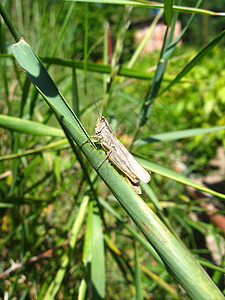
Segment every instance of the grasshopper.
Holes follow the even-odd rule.
[[[106,157],[104,159],[98,167],[99,169],[103,163],[108,159],[113,164],[129,179],[129,182],[133,189],[139,194],[141,194],[141,189],[139,185],[140,181],[147,183],[151,180],[150,172],[143,168],[133,156],[117,138],[105,117],[99,114],[98,108],[97,110],[99,115],[96,123],[95,130],[95,135],[88,138],[81,146],[81,147],[92,138],[95,138],[99,140],[103,148],[107,153]]]

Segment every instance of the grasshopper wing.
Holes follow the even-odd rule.
[[[141,165],[134,157],[125,147],[117,138],[115,142],[116,143],[118,148],[120,148],[121,151],[124,155],[124,159],[129,167],[129,168],[135,175],[139,180],[145,183],[148,183],[150,180],[151,179],[150,172],[149,172],[141,166]]]
[[[109,146],[109,145],[103,142],[102,143],[103,148],[109,153],[110,151],[109,159],[116,167],[130,179],[130,182],[133,182],[131,183],[137,185],[140,181],[140,180],[134,173],[127,161],[126,155],[121,150],[121,148],[118,148],[118,144],[117,144],[114,139],[114,143]]]

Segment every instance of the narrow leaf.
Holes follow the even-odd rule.
[[[0,157],[0,161],[8,160],[10,159],[14,159],[25,156],[31,155],[36,153],[40,153],[44,151],[58,150],[61,149],[65,148],[69,146],[68,141],[67,139],[62,139],[62,140],[55,142],[49,143],[48,145],[37,147],[33,149],[28,150],[20,153],[7,155],[1,156]]]
[[[3,115],[0,114],[0,127],[2,127],[10,130],[33,135],[47,136],[56,137],[65,137],[65,136],[64,132],[60,129],[56,128],[36,122],[14,117]]]
[[[106,280],[105,275],[105,261],[104,244],[104,240],[102,224],[101,217],[100,218],[98,207],[96,202],[95,201],[92,222],[92,250],[91,273],[91,278],[93,286],[93,299],[104,299],[105,297],[105,284]]]
[[[166,91],[171,88],[174,84],[178,82],[188,73],[207,55],[212,51],[214,47],[216,47],[221,40],[224,36],[225,34],[225,30],[224,30],[217,36],[196,55],[183,69],[180,73],[178,73],[174,80],[160,93],[160,96]]]
[[[173,5],[173,0],[164,0],[164,9],[165,21],[168,27],[169,26],[170,26],[172,21]]]
[[[196,128],[184,130],[170,132],[158,134],[156,134],[147,138],[143,139],[136,140],[134,144],[136,146],[143,146],[148,144],[161,141],[160,142],[172,141],[180,139],[192,137],[200,134],[204,134],[214,132],[225,129],[225,125],[221,126],[219,126],[204,128]]]
[[[143,0],[137,1],[133,0],[70,0],[76,2],[81,2],[85,3],[87,2],[92,3],[96,3],[124,5],[130,5],[138,7],[157,8],[164,8],[164,4],[163,4],[159,2],[151,1],[141,1]],[[173,8],[174,11],[189,13],[203,14],[210,15],[221,16],[225,16],[225,12],[221,13],[215,12],[209,10],[193,8],[193,7],[180,6],[174,5]]]
[[[187,178],[181,174],[179,174],[174,171],[160,165],[153,162],[148,161],[142,158],[140,158],[136,157],[139,162],[146,168],[157,174],[159,174],[163,176],[171,179],[184,184],[195,188],[204,192],[209,193],[213,195],[222,199],[225,199],[225,194],[220,193],[215,191],[211,189],[196,183],[188,178]]]

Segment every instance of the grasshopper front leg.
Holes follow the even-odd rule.
[[[112,150],[111,150],[109,151],[108,151],[106,156],[103,160],[97,167],[98,170],[102,165],[109,157],[112,152]],[[82,143],[80,147],[81,147],[89,141],[94,138],[100,140],[102,139],[98,137],[100,136],[94,135],[96,136],[90,136],[86,141]]]
[[[98,137],[100,136],[94,135],[96,136],[91,136],[84,142],[79,146],[81,147],[92,139],[96,138],[95,139],[101,140],[102,139]]]

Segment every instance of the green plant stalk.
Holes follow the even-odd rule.
[[[165,23],[168,25],[166,26],[170,26],[172,21],[173,7],[173,0],[164,0],[164,7]]]
[[[62,149],[69,148],[68,140],[66,139],[62,139],[62,140],[55,142],[53,142],[47,145],[38,147],[30,150],[25,151],[20,153],[8,155],[0,156],[0,161],[6,161],[4,160],[14,159],[26,156],[35,154],[36,153],[40,153],[46,151],[50,151]]]
[[[86,64],[82,61],[76,61],[71,59],[59,58],[45,57],[40,56],[41,61],[53,65],[58,65],[72,68],[75,67],[75,68],[80,70],[84,70],[84,65]],[[153,72],[148,72],[141,70],[133,68],[131,69],[121,65],[118,71],[117,75],[126,77],[147,80],[152,79],[154,75]],[[87,62],[87,71],[98,72],[96,73],[105,74],[111,74],[113,68],[109,65],[101,64],[93,62]],[[170,82],[175,78],[169,75],[165,75],[164,80],[164,82]],[[15,58],[10,54],[0,54],[0,58]],[[188,79],[189,80],[181,80],[182,83],[196,83],[196,80],[192,80]]]
[[[142,300],[143,298],[142,286],[141,275],[141,270],[140,270],[138,258],[139,258],[138,246],[136,240],[134,242],[134,250],[135,258],[134,256],[135,266],[135,279],[136,295],[136,299],[138,300]],[[135,225],[134,226],[135,228]]]
[[[104,101],[106,108],[109,106],[109,103],[112,96],[112,86],[115,79],[118,73],[120,66],[119,61],[121,57],[124,45],[124,41],[126,33],[130,25],[130,17],[133,7],[131,7],[125,6],[124,8],[123,15],[120,22],[120,26],[119,26],[117,35],[116,42],[112,56],[111,64],[112,70],[110,75],[108,78],[106,94]]]
[[[159,2],[152,1],[148,1],[136,0],[138,1],[132,0],[72,0],[70,1],[78,2],[87,3],[85,2],[92,3],[98,3],[124,5],[131,5],[135,7],[157,8],[162,9],[160,8],[164,8],[164,4],[163,4]],[[189,13],[202,14],[216,16],[225,16],[225,12],[221,13],[215,12],[208,10],[190,7],[175,5],[173,5],[173,11]]]
[[[159,59],[156,71],[148,90],[145,97],[139,116],[137,125],[138,129],[134,136],[136,136],[140,127],[144,125],[149,118],[151,114],[155,101],[157,97],[166,68],[168,61],[172,54],[178,42],[179,42],[189,26],[193,17],[193,13],[187,23],[185,27],[176,39],[172,41],[174,31],[178,16],[178,12],[174,16],[170,30],[168,32],[168,26],[165,35],[163,45]],[[196,5],[197,7],[201,4],[203,0],[198,0]]]
[[[103,44],[103,63],[104,65],[108,65],[109,59],[108,53],[109,49],[109,44],[108,46],[109,40],[109,34],[110,28],[109,23],[105,21],[103,24],[104,35]],[[105,75],[104,73],[103,78],[103,99],[107,98],[106,97],[107,91],[107,82],[109,78],[106,73]]]
[[[172,141],[191,137],[202,134],[205,134],[218,131],[221,130],[225,130],[225,125],[221,125],[223,126],[218,126],[198,128],[187,129],[183,130],[168,132],[156,134],[146,138],[137,140],[134,143],[135,146],[141,146],[148,145],[148,144],[161,141],[162,142]]]
[[[72,70],[72,98],[73,110],[78,117],[80,116],[79,98],[78,94],[77,81],[77,74],[75,65],[74,63]]]
[[[97,201],[94,200],[93,203],[92,229],[91,236],[92,252],[91,267],[91,271],[92,291],[92,295],[93,299],[105,299],[105,285],[106,281],[105,266],[105,259],[104,250],[105,252],[104,243],[103,226],[100,212],[98,206]]]
[[[163,10],[160,10],[156,17],[155,18],[152,23],[149,27],[148,31],[135,51],[132,57],[127,65],[128,68],[132,68],[139,57],[141,53],[149,39],[156,25],[163,14]]]
[[[150,170],[154,173],[159,174],[176,181],[187,185],[198,189],[199,190],[209,193],[218,197],[222,199],[225,199],[225,194],[220,193],[208,188],[208,187],[198,184],[186,177],[181,174],[176,173],[176,172],[171,169],[166,168],[161,165],[155,163],[151,161],[147,161],[146,159],[140,158],[139,158],[135,156],[141,164],[144,167]]]
[[[170,272],[193,299],[224,299],[223,295],[205,272],[196,261],[190,253],[172,234],[168,229],[146,204],[133,190],[129,185],[107,161],[98,170],[98,166],[102,161],[103,157],[98,152],[91,143],[83,144],[82,151],[95,169],[113,193],[123,207],[161,257]],[[21,40],[20,42],[12,46],[12,51],[17,60],[28,76],[38,89],[44,99],[53,110],[59,120],[67,129],[71,136],[79,147],[86,139],[85,131],[76,116],[72,113],[70,108],[58,90],[54,83],[33,51],[25,41]]]
[[[88,3],[85,3],[85,8],[84,6],[85,12],[85,24],[84,41],[84,90],[85,98],[87,98],[87,68],[88,50],[88,36],[89,14],[89,8]]]
[[[15,40],[17,42],[19,41],[20,37],[10,18],[5,9],[1,1],[0,4],[0,13],[6,24]]]

